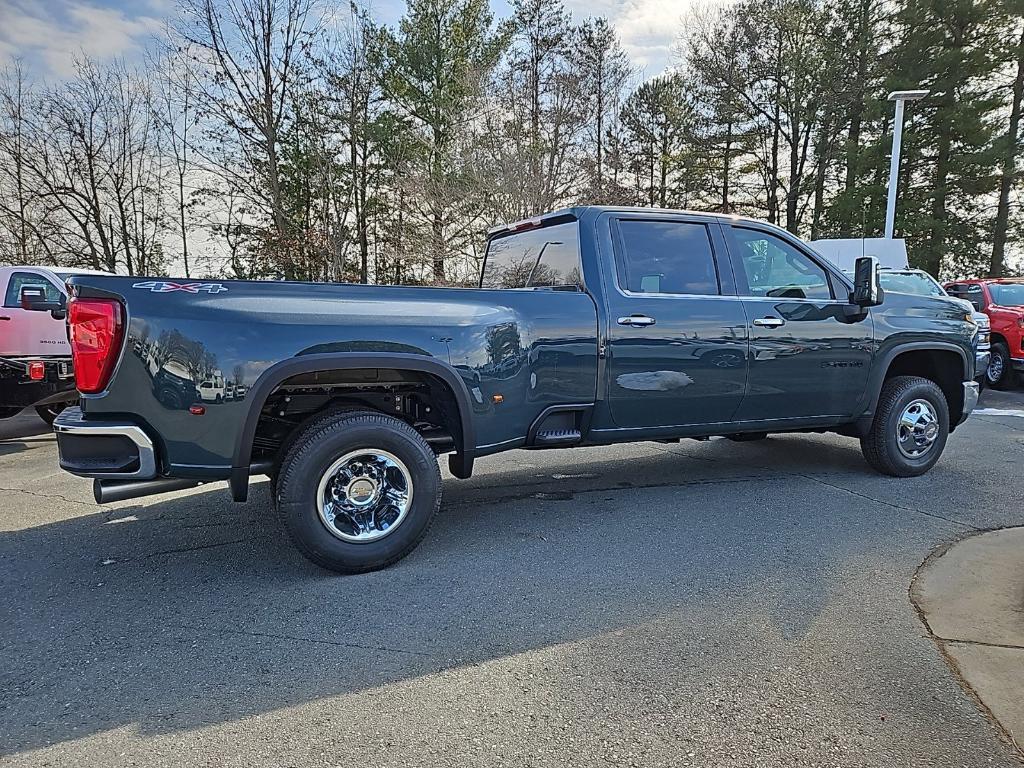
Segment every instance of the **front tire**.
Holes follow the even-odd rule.
[[[440,504],[442,488],[440,470],[433,450],[420,434],[403,421],[387,415],[366,411],[329,413],[309,424],[297,437],[281,462],[275,485],[275,500],[279,517],[299,551],[317,565],[341,573],[359,573],[382,569],[409,554],[425,536]]]
[[[1002,342],[993,342],[991,346],[991,356],[989,365],[985,373],[986,380],[993,388],[1003,390],[1013,388],[1016,378],[1008,347]]]
[[[949,410],[943,391],[932,380],[911,376],[899,376],[886,381],[881,392],[872,424],[868,434],[861,438],[861,449],[868,464],[882,474],[898,477],[912,477],[924,474],[937,462],[944,448],[949,433]]]

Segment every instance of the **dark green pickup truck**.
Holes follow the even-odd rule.
[[[921,475],[938,460],[949,434],[976,405],[975,358],[977,331],[970,314],[949,298],[881,293],[875,260],[862,259],[853,282],[799,240],[774,226],[741,218],[660,210],[578,207],[495,229],[491,234],[479,289],[457,289],[230,281],[206,282],[89,275],[72,277],[67,310],[80,405],[65,411],[55,424],[63,469],[95,480],[95,495],[101,503],[227,479],[235,500],[245,500],[251,474],[270,475],[277,510],[296,544],[311,560],[335,571],[356,572],[384,567],[410,552],[425,533],[440,503],[442,484],[436,457],[447,452],[452,475],[468,478],[478,457],[516,448],[548,448],[715,436],[749,441],[773,432],[832,431],[859,439],[869,465],[891,476]]]

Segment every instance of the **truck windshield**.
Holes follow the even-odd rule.
[[[993,303],[1003,306],[1024,306],[1024,284],[1008,284],[990,283],[989,287],[992,297]]]
[[[940,286],[927,275],[919,273],[893,273],[881,271],[880,276],[882,288],[886,291],[905,294],[931,296],[942,296],[946,295]]]
[[[569,287],[582,288],[582,273],[578,237],[578,222],[573,221],[494,237],[488,244],[480,286],[484,288],[496,289],[554,287]]]

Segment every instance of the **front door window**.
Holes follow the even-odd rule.
[[[834,298],[829,279],[824,269],[793,246],[780,238],[763,231],[738,227],[733,227],[733,236],[738,252],[738,263],[746,280],[747,296],[776,298],[826,300]]]

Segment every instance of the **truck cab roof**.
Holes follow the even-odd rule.
[[[681,209],[654,208],[644,207],[596,205],[582,205],[562,208],[517,221],[501,224],[491,228],[487,232],[488,237],[532,228],[569,219],[579,219],[588,213],[635,213],[647,215],[681,215],[708,218],[727,218],[734,221],[748,221],[764,227],[765,222],[745,217],[717,212],[697,211]]]

